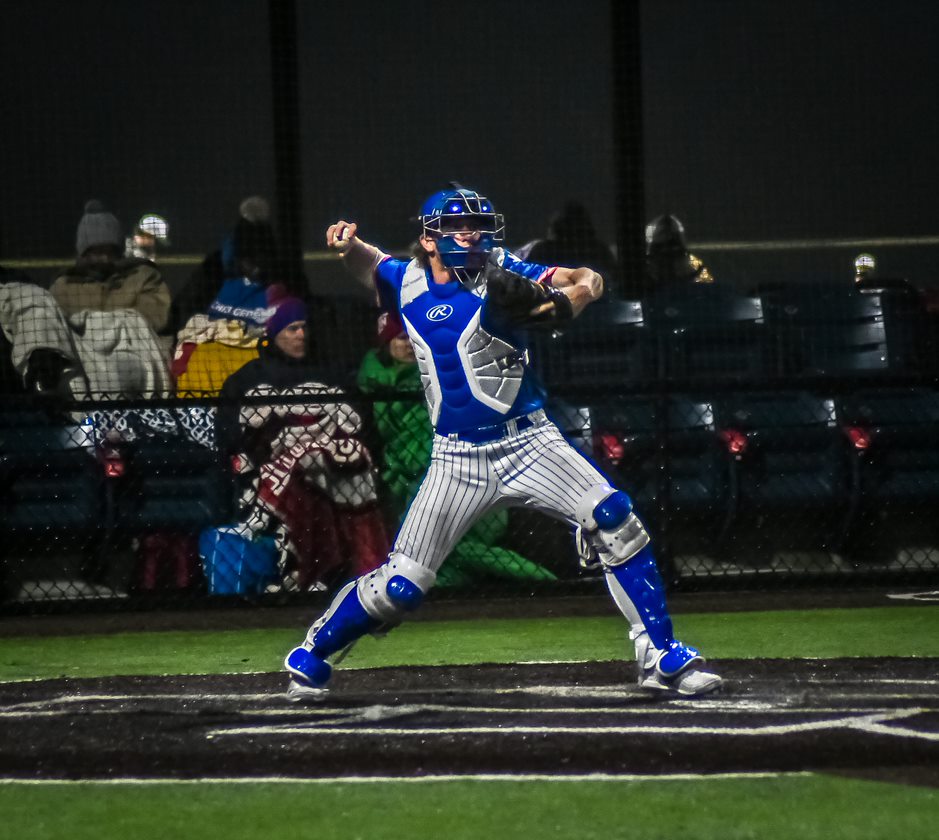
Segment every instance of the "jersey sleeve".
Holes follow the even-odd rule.
[[[551,279],[557,268],[553,266],[546,266],[538,263],[528,262],[520,259],[514,254],[508,251],[504,251],[502,265],[506,269],[539,283],[551,284]]]
[[[374,275],[375,283],[380,305],[383,310],[394,312],[399,312],[400,293],[403,277],[409,262],[387,257],[377,265]]]

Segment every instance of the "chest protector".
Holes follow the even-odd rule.
[[[455,281],[445,284],[434,284],[419,261],[413,260],[408,266],[403,277],[400,295],[401,314],[414,347],[432,422],[439,434],[446,434],[492,425],[539,407],[519,398],[526,380],[526,351],[503,338],[490,334],[481,323],[485,298],[484,285],[471,290]]]

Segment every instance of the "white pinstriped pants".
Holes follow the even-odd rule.
[[[473,444],[435,434],[430,468],[400,527],[393,550],[436,572],[457,542],[482,515],[495,509],[510,507],[524,507],[537,510],[576,525],[575,511],[579,502],[591,487],[608,484],[608,480],[567,442],[554,424],[546,420],[517,434],[486,444]]]

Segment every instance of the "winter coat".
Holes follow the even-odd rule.
[[[417,364],[400,363],[390,358],[385,351],[371,350],[363,358],[358,375],[358,386],[363,392],[373,394],[414,394],[417,399],[410,401],[397,399],[389,402],[375,402],[373,406],[374,421],[383,446],[382,467],[382,479],[386,486],[397,499],[404,500],[413,496],[430,462],[433,437],[432,427],[422,395],[423,389]]]
[[[108,274],[96,265],[77,265],[69,269],[56,279],[49,290],[65,314],[69,316],[84,310],[101,311],[110,311],[122,309],[133,309],[139,312],[155,332],[159,333],[167,326],[171,299],[169,290],[160,273],[154,264],[146,260],[133,258],[117,261]]]

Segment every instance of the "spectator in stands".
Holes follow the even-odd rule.
[[[4,365],[8,362],[15,375],[15,382],[7,382],[7,389],[34,391],[54,396],[99,397],[163,395],[168,391],[169,381],[166,359],[150,326],[139,312],[127,308],[108,311],[78,310],[67,318],[50,292],[35,284],[5,275],[0,286],[0,320],[4,341]]]
[[[592,220],[585,206],[580,202],[571,200],[565,203],[561,210],[551,218],[546,238],[530,242],[515,251],[520,258],[547,265],[570,267],[588,266],[603,275],[605,292],[604,298],[615,297],[618,285],[618,268],[616,259],[609,245],[601,240],[596,233]]]
[[[277,268],[275,240],[269,220],[269,208],[265,199],[255,195],[241,202],[239,219],[219,250],[207,256],[173,304],[173,321],[177,326],[177,341],[172,367],[178,393],[185,396],[209,396],[217,394],[228,376],[258,356],[258,344],[273,306],[288,293],[282,284],[273,282]]]
[[[652,220],[645,229],[646,253],[646,278],[650,291],[679,288],[691,284],[710,284],[714,282],[714,278],[707,267],[698,257],[688,251],[683,223],[672,214],[665,214]]]
[[[65,271],[53,282],[50,291],[66,316],[70,318],[83,311],[108,312],[126,309],[136,310],[155,333],[160,333],[167,326],[170,306],[170,291],[152,261],[135,257],[123,258],[125,243],[121,223],[100,201],[92,200],[86,203],[76,234],[77,259],[75,265]]]
[[[77,353],[70,328],[60,309],[48,291],[32,283],[25,275],[0,269],[0,380],[2,393],[37,392],[47,394],[67,392],[68,372],[78,367]]]
[[[25,273],[0,266],[0,394],[10,394],[31,391],[54,393],[59,389],[64,370],[75,361],[68,328],[58,307],[48,294],[34,283]]]
[[[281,524],[286,534],[290,562],[283,567],[285,585],[303,590],[333,586],[342,579],[369,571],[383,563],[389,544],[377,503],[375,474],[369,452],[359,438],[363,430],[360,415],[349,404],[322,399],[338,392],[309,360],[307,350],[307,312],[304,302],[289,296],[278,300],[266,326],[258,357],[228,377],[222,389],[216,428],[217,445],[225,467],[235,472],[243,489],[240,521],[245,534],[262,534]]]
[[[220,248],[208,254],[172,301],[171,328],[177,334],[194,315],[208,313],[227,283],[236,281],[245,286],[244,300],[250,307],[257,296],[255,287],[266,287],[279,272],[279,262],[277,245],[270,219],[270,205],[263,196],[251,196],[241,201],[237,222],[223,240]],[[226,296],[234,306],[235,286],[230,285]],[[214,313],[219,317],[232,314],[216,308]]]
[[[382,445],[381,474],[391,514],[397,527],[414,496],[430,463],[433,432],[425,402],[421,399],[410,401],[400,395],[421,394],[421,379],[413,348],[400,320],[394,314],[384,313],[379,318],[379,346],[366,354],[359,370],[359,386],[364,393],[388,394],[390,400],[374,403],[374,419]],[[505,538],[508,528],[508,512],[500,511],[489,514],[473,526],[457,545],[438,573],[437,585],[450,586],[478,581],[482,577],[524,580],[554,580],[555,575],[512,550],[499,545]]]

